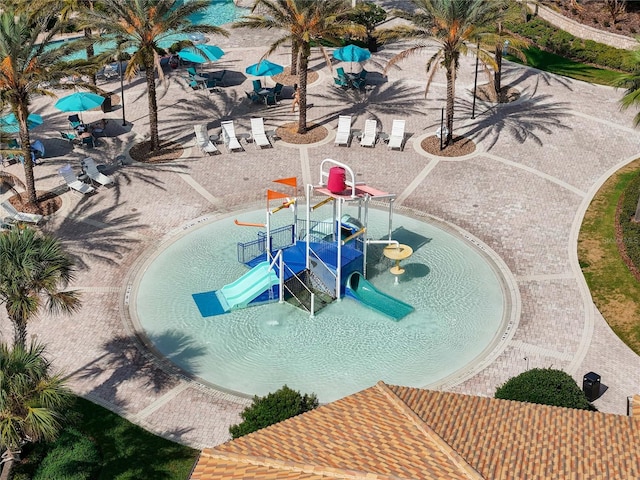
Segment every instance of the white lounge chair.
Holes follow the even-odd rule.
[[[226,122],[221,122],[223,141],[225,145],[230,152],[237,150],[244,150],[236,136],[233,121],[224,121]]]
[[[59,169],[58,173],[63,177],[64,181],[71,191],[84,195],[95,191],[94,187],[83,182],[77,179],[76,175],[73,171],[72,166],[68,164],[60,169]]]
[[[7,201],[6,201],[1,204],[4,209],[8,213],[10,218],[15,221],[20,222],[31,223],[38,224],[43,218],[43,216],[38,214],[33,214],[21,212],[15,209],[13,205]]]
[[[351,135],[351,116],[346,116],[340,115],[338,121],[338,125],[335,142],[335,145],[344,145],[348,146]]]
[[[363,131],[360,143],[361,146],[374,147],[377,139],[377,121],[374,119],[368,119],[365,123],[364,131]]]
[[[261,148],[266,146],[273,147],[267,136],[265,131],[263,118],[251,118],[251,122],[252,136],[253,142],[257,148]]]
[[[194,126],[195,135],[196,139],[196,143],[202,152],[206,154],[212,154],[219,153],[219,151],[215,144],[210,140],[208,132],[206,125],[199,124]]]
[[[99,171],[95,162],[93,158],[87,156],[81,163],[84,171],[91,181],[103,186],[115,184],[113,180]]]
[[[402,149],[404,140],[405,132],[404,134],[405,126],[405,120],[393,120],[392,126],[391,133],[388,140],[388,149]]]

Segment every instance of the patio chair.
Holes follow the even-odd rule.
[[[364,129],[361,138],[360,145],[367,147],[374,147],[377,139],[377,120],[373,119],[366,120]]]
[[[77,114],[72,115],[68,116],[68,120],[71,128],[75,129],[82,125],[82,122]]]
[[[404,134],[405,126],[405,120],[394,119],[392,125],[391,133],[388,140],[388,149],[398,149],[402,150],[403,146],[404,139],[405,133]]]
[[[335,141],[335,145],[344,145],[348,146],[350,141],[351,133],[351,116],[346,116],[340,115],[338,120],[338,124],[336,136]]]
[[[208,132],[206,125],[200,124],[194,126],[194,130],[196,139],[195,141],[202,153],[211,155],[213,154],[220,153],[218,149],[215,144],[211,141],[209,137]]]
[[[6,201],[1,204],[4,209],[9,215],[11,219],[18,222],[31,223],[38,224],[43,219],[43,215],[19,212],[10,202]]]
[[[79,180],[76,175],[73,171],[71,165],[68,164],[57,171],[62,177],[65,183],[73,193],[78,193],[82,195],[91,193],[95,191],[94,187],[83,182]]]
[[[336,72],[339,78],[345,78],[346,80],[347,76],[346,73],[344,71],[343,67],[338,67],[336,70]]]
[[[85,146],[93,148],[95,148],[95,140],[94,136],[91,134],[84,136],[80,137],[81,141],[81,146]]]
[[[277,102],[275,94],[271,93],[270,93],[266,95],[265,100],[265,104],[268,106],[276,106],[277,104]]]
[[[256,92],[256,93],[262,90],[262,85],[260,80],[253,80],[252,83],[254,92]]]
[[[276,100],[280,100],[282,96],[282,90],[284,85],[280,83],[276,83],[276,84],[273,90],[273,94],[275,95]]]
[[[105,175],[99,171],[95,162],[93,158],[88,157],[81,161],[82,168],[84,172],[88,177],[92,183],[96,183],[103,186],[109,185],[113,185],[114,183],[113,179]]]
[[[347,88],[349,87],[349,83],[345,78],[341,77],[334,77],[334,83],[338,86],[343,88]]]
[[[80,144],[80,140],[75,134],[71,134],[64,132],[60,132],[61,137],[65,140],[69,142],[72,146],[76,144]]]
[[[230,153],[236,150],[244,150],[236,136],[233,121],[227,121],[221,122],[223,142]]]
[[[261,148],[266,146],[273,147],[267,136],[264,127],[264,122],[263,118],[251,118],[251,122],[252,136],[253,142],[256,148]]]
[[[253,103],[260,103],[263,101],[262,100],[261,96],[256,93],[255,91],[250,91],[252,92],[245,92],[246,95],[249,100]]]

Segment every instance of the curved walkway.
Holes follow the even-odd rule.
[[[439,73],[427,99],[424,95],[424,64],[429,54],[411,58],[389,73],[388,79],[373,74],[377,87],[365,95],[336,89],[321,56],[314,55],[311,66],[322,71],[319,81],[309,87],[309,120],[335,126],[338,113],[353,114],[355,128],[361,128],[366,118],[376,117],[388,132],[393,118],[406,118],[410,137],[403,152],[390,152],[381,144],[374,149],[334,147],[332,142],[296,147],[276,142],[274,148],[257,152],[250,144],[245,152],[204,158],[193,146],[193,123],[208,122],[211,130],[216,132],[220,119],[234,118],[239,132],[249,131],[251,115],[264,116],[268,129],[295,119],[287,99],[272,109],[247,104],[244,93],[251,83],[239,72],[262,55],[264,49],[242,47],[266,43],[263,33],[235,31],[232,38],[218,42],[228,54],[213,66],[231,71],[231,85],[214,94],[190,91],[174,71],[167,91],[159,90],[161,137],[182,142],[188,147],[183,158],[170,164],[111,166],[117,185],[84,199],[64,192],[62,210],[43,227],[61,238],[75,257],[79,270],[73,286],[82,291],[83,309],[70,317],[43,317],[31,323],[28,333],[47,343],[55,364],[66,372],[75,391],[162,435],[196,447],[213,446],[228,439],[228,425],[235,423],[247,400],[206,388],[172,371],[144,354],[123,318],[131,290],[128,279],[150,251],[202,219],[240,209],[262,200],[265,185],[274,178],[296,175],[305,183],[314,181],[321,160],[328,157],[348,163],[365,181],[399,195],[399,204],[432,214],[466,229],[498,253],[515,276],[521,299],[521,316],[517,328],[503,350],[478,375],[448,381],[441,389],[491,396],[499,384],[530,367],[553,367],[569,371],[581,385],[583,373],[594,370],[609,389],[595,404],[603,411],[625,414],[627,396],[638,392],[639,358],[615,337],[594,307],[577,262],[576,243],[581,220],[592,196],[614,170],[640,155],[640,134],[630,127],[634,113],[618,111],[620,91],[573,81],[511,64],[507,69],[507,81],[522,90],[522,100],[499,108],[479,103],[475,120],[470,119],[473,58],[463,59],[458,80],[456,131],[472,136],[479,146],[475,153],[461,160],[427,156],[415,148],[421,138],[437,129],[445,97],[444,75]],[[101,146],[88,153],[99,162],[109,163],[147,133],[146,100],[142,78],[125,87],[127,126],[122,128],[120,108],[106,115],[111,120]],[[87,153],[60,141],[58,131],[66,128],[66,114],[55,111],[51,99],[37,99],[33,109],[44,116],[46,124],[32,135],[44,140],[48,153],[45,163],[35,169],[39,190],[59,187],[57,168],[69,162],[76,166]],[[382,50],[365,67],[377,73],[395,51]],[[85,112],[86,122],[103,117],[102,112]],[[271,59],[287,65],[287,51]],[[22,176],[19,164],[6,169]],[[118,91],[118,81],[106,86]],[[4,320],[3,335],[11,335]]]

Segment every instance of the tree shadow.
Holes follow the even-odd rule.
[[[122,408],[126,408],[127,400],[119,395],[119,390],[122,385],[134,386],[158,393],[174,388],[180,381],[174,374],[182,374],[188,376],[196,375],[200,370],[199,359],[206,354],[206,349],[198,344],[195,338],[173,329],[154,335],[148,333],[143,345],[138,338],[125,335],[118,336],[102,344],[103,354],[71,375],[95,384],[88,395],[97,397]],[[160,354],[156,347],[160,347],[172,353]]]

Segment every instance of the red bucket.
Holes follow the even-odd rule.
[[[340,167],[333,167],[329,169],[329,174],[327,186],[328,190],[333,193],[339,193],[343,192],[346,188],[346,173],[344,168]]]

